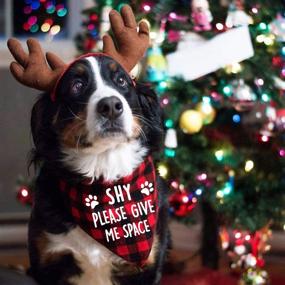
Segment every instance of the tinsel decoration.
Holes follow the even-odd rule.
[[[262,269],[265,265],[264,256],[265,253],[270,250],[270,246],[268,242],[272,234],[271,229],[270,231],[269,226],[265,226],[265,227],[256,232],[252,232],[241,230],[232,230],[225,227],[221,227],[220,232],[220,236],[222,248],[226,251],[229,258],[232,270],[243,273],[239,285],[264,285],[268,284],[268,276],[267,272]]]

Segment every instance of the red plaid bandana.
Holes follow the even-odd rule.
[[[114,253],[129,262],[134,263],[140,266],[144,265],[151,251],[156,224],[157,214],[158,209],[156,179],[154,165],[151,157],[147,157],[146,159],[131,175],[114,182],[96,181],[91,184],[85,183],[80,183],[76,185],[68,185],[67,181],[60,181],[60,189],[63,194],[68,207],[75,222],[87,233],[93,238]]]

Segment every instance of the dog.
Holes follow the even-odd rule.
[[[59,186],[60,181],[65,181],[76,189],[84,181],[90,184],[100,180],[115,181],[131,174],[147,158],[160,149],[164,132],[162,114],[157,96],[149,87],[138,83],[134,83],[123,67],[110,57],[101,54],[86,56],[77,60],[69,66],[59,80],[53,92],[54,102],[48,92],[43,93],[32,109],[31,128],[35,148],[32,161],[38,169],[38,175],[36,181],[35,199],[29,224],[29,250],[31,265],[29,273],[39,284],[47,285],[54,284],[98,285],[159,284],[169,245],[167,186],[157,174],[155,180],[158,195],[157,216],[150,252],[143,266],[139,266],[123,259],[95,240],[78,225],[71,214]],[[86,205],[92,203],[87,196]]]
[[[163,125],[162,114],[157,96],[149,87],[135,82],[130,78],[129,73],[143,56],[149,44],[149,27],[144,21],[137,25],[132,9],[126,5],[118,12],[112,10],[109,17],[114,40],[108,35],[103,36],[103,54],[94,53],[83,55],[67,66],[57,55],[50,53],[44,54],[38,41],[34,39],[27,39],[28,53],[26,53],[18,40],[10,39],[7,44],[9,49],[15,60],[11,64],[10,69],[15,79],[24,85],[44,91],[32,109],[31,124],[34,147],[31,163],[35,165],[37,175],[36,179],[34,201],[29,224],[29,250],[31,266],[29,273],[39,284],[78,285],[117,285],[142,284],[155,285],[160,284],[162,270],[169,246],[167,187],[156,172],[153,161],[153,154],[159,150],[163,137]]]

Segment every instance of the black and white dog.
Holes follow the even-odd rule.
[[[36,182],[35,200],[29,226],[29,247],[31,266],[30,273],[40,284],[106,285],[116,284],[121,285],[145,285],[160,284],[161,273],[169,245],[167,190],[162,180],[157,175],[158,201],[158,213],[154,239],[150,254],[144,267],[139,267],[123,260],[91,237],[76,224],[65,205],[58,188],[58,180],[63,179],[75,184],[87,177],[91,181],[103,179],[113,181],[129,175],[150,155],[159,149],[163,136],[162,115],[157,97],[149,88],[139,84],[135,85],[125,70],[111,58],[103,55],[94,56],[90,55],[80,59],[71,64],[60,79],[54,91],[55,101],[51,100],[50,93],[43,94],[33,108],[31,122],[32,133],[35,146],[33,161],[38,167],[39,172]]]

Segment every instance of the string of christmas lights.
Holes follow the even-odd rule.
[[[26,0],[21,3],[15,3],[18,5],[14,8],[17,10],[20,10],[22,26],[22,30],[26,33],[31,34],[47,34],[53,36],[59,34],[62,29],[62,25],[65,23],[64,19],[68,13],[68,9],[65,1],[49,0]],[[20,20],[17,17],[16,21]]]
[[[170,195],[170,214],[180,220],[191,219],[191,214],[202,198],[210,203],[217,213],[223,217],[223,226],[231,226],[233,247],[230,251],[238,255],[241,261],[252,265],[243,268],[244,272],[242,280],[245,284],[266,284],[268,277],[265,272],[253,263],[259,264],[259,254],[254,254],[252,248],[261,242],[251,243],[258,236],[265,237],[269,231],[268,224],[273,220],[272,226],[285,229],[284,196],[285,176],[285,32],[284,3],[272,5],[266,0],[252,1],[244,1],[240,0],[226,1],[215,0],[187,1],[160,0],[156,1],[123,1],[132,5],[138,19],[147,18],[151,28],[151,44],[147,52],[144,63],[140,63],[132,73],[133,78],[140,78],[152,83],[159,96],[160,103],[165,112],[165,123],[166,135],[164,149],[159,159],[158,168],[161,176],[169,181]],[[190,81],[179,77],[173,77],[169,75],[166,55],[176,51],[181,43],[187,44],[186,49],[197,43],[186,40],[194,36],[206,41],[248,25],[254,55],[241,62],[231,62],[211,73]],[[99,51],[102,46],[101,38],[110,28],[107,15],[111,8],[119,9],[123,5],[122,1],[99,1],[95,5],[83,11],[85,18],[83,25],[84,30],[76,39],[76,44],[80,52]],[[208,60],[217,55],[205,54],[203,60]],[[192,68],[192,64],[185,56],[185,64]],[[262,232],[266,226],[268,232]],[[264,253],[261,249],[260,256]]]

